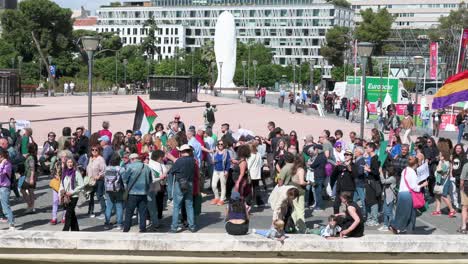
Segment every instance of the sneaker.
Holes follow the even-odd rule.
[[[177,233],[183,230],[181,227],[179,227],[175,230],[171,228],[168,232],[171,233]]]
[[[123,229],[121,225],[115,225],[114,228],[116,230],[121,231]]]
[[[377,230],[383,232],[388,232],[389,230],[387,226],[384,225]]]
[[[223,206],[224,205],[224,201],[223,200],[219,200],[217,204],[219,206]]]
[[[320,212],[324,210],[318,207],[316,207],[312,210],[318,212]]]
[[[51,224],[49,225],[56,225],[57,224],[57,220],[56,219],[52,219],[49,223]]]
[[[189,231],[192,233],[196,233],[197,232],[196,228],[189,228]]]
[[[98,216],[97,215],[96,219],[103,220],[105,220],[105,216],[102,214]]]
[[[216,205],[220,200],[217,198],[215,198],[210,201],[210,205]]]
[[[106,230],[110,230],[114,227],[112,225],[106,224],[104,226],[105,231]]]
[[[91,218],[95,218],[96,216],[94,213],[93,214],[89,214],[90,219]]]

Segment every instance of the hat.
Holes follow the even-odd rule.
[[[350,150],[346,150],[345,152],[345,156],[346,154],[350,155],[353,155],[353,152]]]
[[[199,126],[198,127],[198,131],[205,131],[206,130],[205,126],[201,125]]]
[[[136,130],[138,131],[135,131],[134,135],[136,136],[139,135],[137,136],[142,136],[142,132],[140,130]]]
[[[180,119],[180,114],[176,114],[174,117],[174,119]]]
[[[241,196],[239,192],[232,192],[231,195],[231,200],[236,201],[240,200],[241,198]]]
[[[101,136],[98,140],[99,142],[103,141],[107,143],[111,142],[110,141],[109,137],[106,135]]]
[[[129,159],[139,159],[140,158],[138,154],[137,153],[133,153],[129,155]]]
[[[182,145],[183,146],[176,148],[180,151],[184,151],[191,150],[191,147],[187,144],[186,144]]]
[[[342,147],[342,143],[340,142],[336,142],[334,145],[335,148]]]

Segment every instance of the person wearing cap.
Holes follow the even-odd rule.
[[[106,163],[106,165],[109,165],[110,160],[112,156],[114,153],[114,151],[111,145],[110,144],[110,138],[106,135],[99,137],[98,141],[103,150],[102,153],[104,159]]]
[[[335,172],[337,175],[337,179],[335,184],[336,188],[336,194],[334,204],[333,206],[334,214],[338,214],[341,205],[341,201],[339,198],[342,192],[349,192],[354,194],[355,190],[355,183],[353,175],[353,152],[350,150],[346,150],[344,154],[344,162],[336,166]]]
[[[42,151],[41,156],[39,160],[41,165],[42,170],[46,172],[50,171],[54,168],[56,160],[56,156],[59,150],[58,143],[56,140],[56,134],[53,132],[49,132],[48,135],[48,140],[44,142]],[[46,162],[50,162],[49,166],[46,166]]]
[[[110,143],[112,140],[112,133],[109,129],[110,125],[109,121],[103,121],[102,126],[103,129],[99,130],[98,132],[101,137],[104,136],[108,136]]]
[[[182,207],[182,203],[184,203],[187,216],[188,227],[191,232],[196,232],[194,209],[193,190],[196,165],[191,146],[185,144],[178,148],[181,156],[176,161],[167,174],[173,177],[172,187],[173,199],[173,211],[171,228],[169,232],[176,233],[182,230],[179,226],[179,212]]]
[[[249,213],[246,205],[239,192],[233,191],[231,195],[229,203],[225,209],[225,229],[228,234],[233,235],[246,235],[249,230]]]
[[[122,177],[123,182],[128,195],[126,206],[126,208],[123,232],[129,232],[132,222],[132,218],[136,209],[137,209],[139,221],[139,232],[146,232],[146,224],[147,202],[148,204],[147,196],[149,192],[151,183],[153,182],[152,173],[151,169],[141,161],[139,155],[133,152],[129,157],[131,163],[126,168],[126,170]]]

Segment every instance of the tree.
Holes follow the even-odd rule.
[[[394,20],[394,17],[390,14],[386,8],[380,9],[375,13],[371,8],[365,10],[361,10],[360,14],[362,18],[362,22],[358,25],[355,31],[355,38],[360,41],[370,42],[374,44],[375,46],[373,55],[379,56],[383,54],[383,41],[390,37],[391,33],[391,27]]]
[[[158,53],[156,45],[158,44],[158,38],[157,38],[155,33],[158,31],[158,27],[156,22],[152,17],[146,21],[145,22],[143,26],[143,30],[144,29],[148,28],[148,33],[146,39],[145,37],[141,45],[141,46],[144,52],[153,60],[154,60],[155,55]]]
[[[346,0],[326,0],[327,3],[329,3],[333,4],[337,6],[345,7],[346,8],[350,8],[351,6],[351,4]]]
[[[47,65],[49,80],[53,80],[49,67],[48,56],[57,57],[61,53],[70,49],[72,44],[72,37],[73,23],[71,17],[72,13],[70,9],[66,9],[62,8],[52,1],[46,0],[24,0],[19,5],[19,9],[15,10],[6,10],[3,14],[1,18],[3,30],[2,35],[3,39],[12,44],[15,48],[24,58],[26,62],[30,61],[35,57],[39,58],[46,67]],[[55,82],[51,81],[52,86],[55,90]]]
[[[204,63],[208,69],[208,75],[210,76],[214,75],[214,73],[211,66],[212,63],[216,62],[216,59],[214,51],[214,42],[211,40],[207,41],[206,41],[204,45],[201,48],[201,58],[200,58]]]
[[[320,54],[330,63],[335,66],[343,66],[343,58],[345,51],[349,49],[350,47],[351,36],[349,34],[349,28],[339,26],[335,26],[329,30],[326,35],[326,45],[320,49]]]

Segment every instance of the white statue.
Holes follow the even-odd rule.
[[[223,88],[235,88],[236,86],[233,82],[233,78],[235,73],[236,63],[236,51],[237,47],[236,40],[236,34],[234,18],[230,12],[224,11],[219,17],[216,25],[214,49],[215,49],[216,61],[218,72],[217,80],[215,85],[215,89],[220,87]]]

